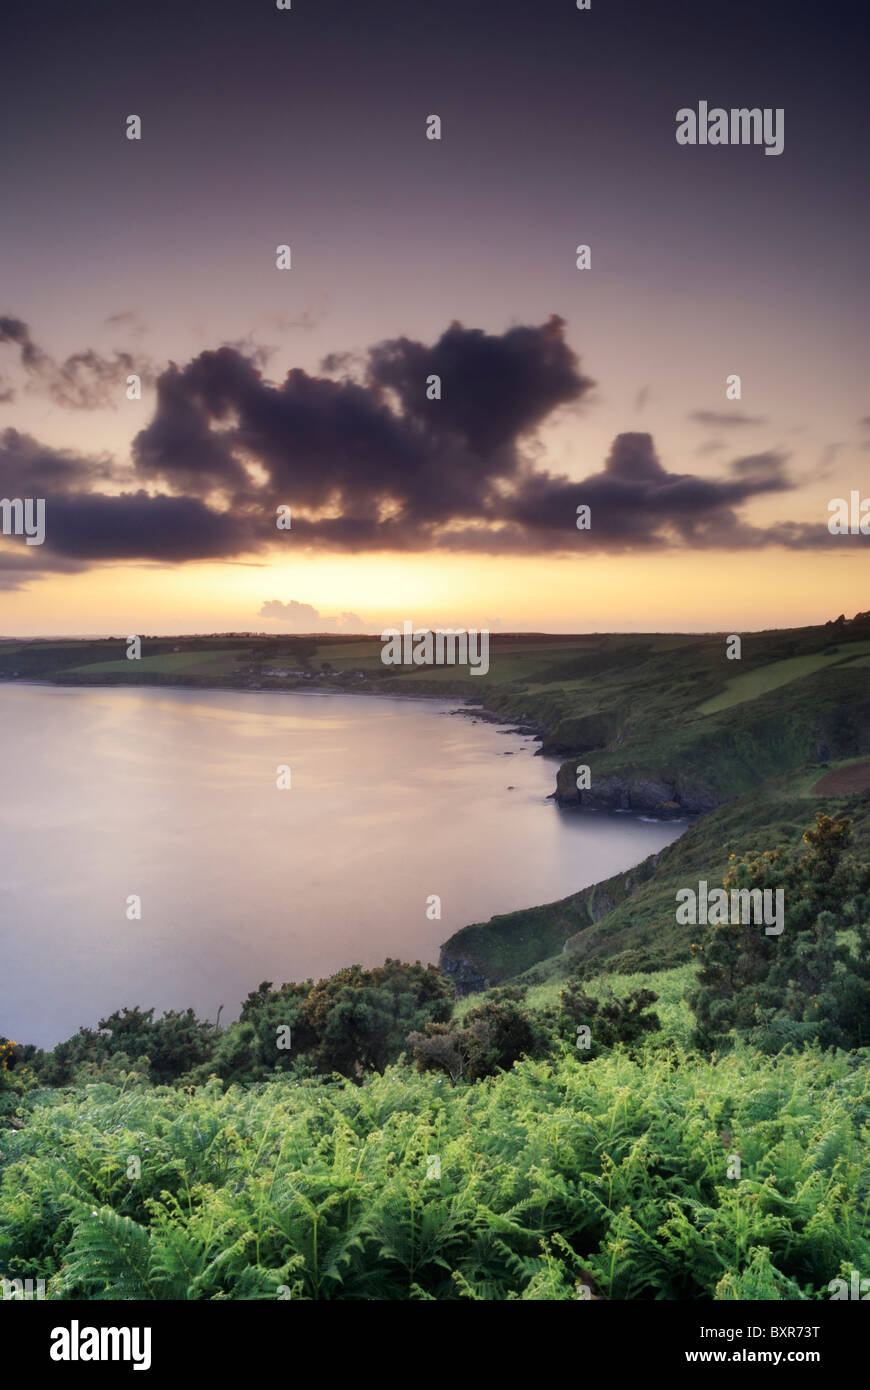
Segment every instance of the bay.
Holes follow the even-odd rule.
[[[550,902],[629,867],[675,839],[685,826],[604,813],[560,811],[550,799],[558,763],[534,754],[537,743],[526,736],[454,714],[455,701],[307,692],[246,692],[140,688],[76,688],[9,684],[0,688],[0,741],[5,793],[0,806],[0,1035],[48,1047],[120,1007],[194,1008],[201,1017],[236,1018],[242,1001],[259,983],[316,978],[355,962],[369,967],[391,957],[437,962],[440,944],[461,927],[505,911]],[[129,895],[141,898],[141,921],[127,918]],[[431,895],[441,898],[441,920],[426,915]],[[290,790],[276,787],[281,764],[290,767]]]

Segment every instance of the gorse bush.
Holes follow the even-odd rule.
[[[695,1042],[704,1047],[723,1046],[730,1032],[752,1039],[769,1052],[817,1038],[825,1046],[860,1047],[870,1044],[870,868],[845,854],[850,840],[850,821],[819,813],[815,828],[804,832],[805,852],[779,848],[733,858],[722,886],[727,890],[783,891],[784,923],[782,934],[769,937],[757,922],[725,923],[708,927],[703,941],[694,943],[693,951],[699,963],[698,986],[689,999],[697,1020]],[[853,941],[841,939],[848,928]]]
[[[35,1083],[35,1074],[32,1063],[37,1051],[34,1047],[21,1045],[13,1040],[0,1036],[0,1117],[17,1113],[21,1099]]]
[[[95,1082],[73,1093],[39,1091],[24,1129],[0,1134],[0,1270],[10,1276],[47,1278],[51,1299],[573,1299],[585,1293],[609,1299],[828,1298],[828,1281],[853,1268],[870,1269],[870,1173],[866,1164],[870,1095],[867,1056],[809,1050],[771,1060],[740,1044],[725,1056],[703,1059],[674,1044],[667,1050],[610,1053],[588,1066],[565,1048],[557,1060],[527,1060],[475,1086],[395,1066],[360,1083],[281,1078],[251,1087],[154,1088],[134,1076],[121,1085]],[[740,1180],[726,1177],[728,1155],[735,1147],[743,1155]],[[141,1175],[128,1177],[135,1156]]]
[[[37,1064],[40,1079],[47,1085],[65,1085],[77,1078],[98,1074],[109,1059],[120,1055],[129,1063],[141,1058],[147,1059],[147,1072],[157,1082],[171,1081],[210,1056],[220,1036],[215,1025],[198,1020],[192,1008],[182,1012],[169,1011],[155,1021],[153,1008],[146,1010],[135,1007],[122,1009],[99,1021],[97,1031],[84,1027],[70,1039],[57,1045],[52,1052],[39,1058]]]
[[[193,1010],[167,1013],[155,1020],[153,1009],[125,1008],[100,1021],[97,1030],[85,1028],[46,1054],[30,1048],[40,1080],[46,1085],[64,1085],[116,1072],[134,1065],[155,1083],[175,1081],[204,1082],[213,1074],[225,1080],[256,1081],[284,1071],[359,1077],[369,1070],[381,1070],[401,1055],[409,1030],[422,1029],[429,1022],[450,1019],[453,989],[435,966],[388,959],[383,966],[365,970],[356,964],[318,982],[288,983],[275,990],[268,981],[248,995],[237,1022],[222,1030],[215,1024],[198,1020]]]
[[[427,1023],[424,1033],[415,1030],[408,1035],[407,1041],[420,1072],[433,1070],[443,1072],[454,1082],[462,1078],[474,1082],[508,1068],[521,1058],[542,1056],[551,1049],[554,1039],[545,1014],[523,1008],[525,988],[509,987],[490,991],[482,1003],[469,1009],[462,1024]]]
[[[595,998],[584,992],[581,980],[572,980],[560,994],[560,1015],[571,1028],[586,1027],[590,1030],[589,1046],[579,1049],[583,1058],[589,1060],[599,1055],[602,1049],[608,1049],[620,1044],[633,1044],[650,1033],[659,1031],[662,1025],[657,1015],[648,1011],[651,1005],[657,1002],[658,996],[654,991],[644,988],[634,990],[619,999],[610,990],[601,998]]]

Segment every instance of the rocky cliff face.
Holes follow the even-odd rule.
[[[457,998],[485,989],[488,982],[478,965],[466,956],[452,956],[442,950],[439,962],[440,970],[453,981]]]
[[[662,817],[701,813],[714,809],[721,801],[709,790],[679,781],[670,781],[616,775],[593,779],[593,786],[586,790],[578,790],[576,783],[576,764],[571,762],[562,765],[557,776],[557,787],[554,798],[560,806],[581,806],[594,809],[623,810]]]

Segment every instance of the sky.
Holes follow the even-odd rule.
[[[294,0],[288,11],[261,0],[151,0],[147,6],[12,0],[4,20],[5,71],[0,98],[0,497],[45,499],[45,542],[0,536],[0,634],[373,631],[405,621],[518,631],[744,630],[809,623],[868,609],[868,537],[829,533],[829,501],[870,494],[867,245],[867,123],[860,5],[597,0],[581,12],[573,0],[366,0]],[[700,104],[782,110],[783,152],[768,156],[763,145],[678,145],[677,112]],[[141,118],[141,139],[127,139],[129,116]],[[127,399],[129,376],[141,379],[141,399]],[[589,246],[589,269],[577,269],[577,246]],[[589,529],[577,529],[577,506],[589,506]],[[280,507],[290,507],[290,529],[276,527]],[[290,247],[290,268],[278,268],[278,247]]]

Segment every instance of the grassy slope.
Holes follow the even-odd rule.
[[[464,928],[444,943],[442,961],[463,989],[507,981],[550,957],[547,970],[560,973],[565,949],[592,959],[640,949],[646,969],[657,969],[684,959],[691,931],[674,922],[675,890],[703,878],[712,883],[720,882],[729,854],[797,839],[819,810],[847,810],[855,817],[857,846],[870,856],[870,813],[867,796],[815,797],[811,791],[822,771],[870,751],[870,688],[861,668],[843,663],[866,648],[867,623],[846,628],[850,640],[833,642],[830,628],[763,635],[755,647],[743,647],[756,666],[738,680],[754,679],[759,693],[705,716],[680,700],[686,663],[695,663],[703,683],[709,676],[710,642],[687,644],[666,656],[651,641],[636,649],[630,662],[621,647],[589,683],[599,687],[582,716],[562,716],[557,706],[567,698],[564,690],[550,694],[557,741],[585,735],[593,746],[580,749],[595,781],[611,777],[648,778],[702,787],[719,806],[695,822],[681,839],[634,869],[553,904],[525,909]],[[636,690],[647,674],[650,697],[635,716],[620,706],[620,690]],[[767,665],[781,673],[783,661],[790,663],[791,680],[771,689]],[[575,759],[560,771],[560,786],[573,788]],[[674,709],[662,708],[662,691],[670,691]],[[834,646],[835,661],[823,659],[824,650]],[[656,685],[652,673],[667,659]],[[800,645],[815,651],[794,656]],[[759,660],[759,654],[775,658],[769,664]],[[514,706],[514,718],[529,713]]]
[[[814,822],[816,811],[847,812],[853,819],[857,850],[870,858],[870,792],[848,798],[811,795],[809,788],[819,769],[812,767],[773,781],[760,791],[739,798],[695,821],[681,838],[632,869],[552,904],[520,910],[462,929],[445,943],[444,956],[467,961],[468,969],[461,978],[471,985],[476,974],[492,986],[519,976],[528,981],[563,978],[578,958],[593,961],[611,958],[618,969],[621,953],[628,951],[649,973],[686,960],[693,930],[675,922],[675,891],[704,879],[711,885],[722,882],[730,853],[740,854],[780,843],[798,843],[802,831]]]

